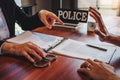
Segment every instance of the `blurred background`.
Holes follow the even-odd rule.
[[[58,9],[60,8],[69,9],[88,9],[89,6],[91,6],[97,9],[104,15],[119,16],[120,16],[120,0],[15,0],[18,5],[23,9],[27,12],[25,13],[33,14],[42,9],[46,9],[54,12]]]
[[[107,16],[120,16],[120,0],[15,0],[15,1],[17,4],[19,6],[27,13],[25,14],[32,15],[41,10],[41,9],[45,9],[51,11],[55,13],[58,11],[56,10],[60,8],[67,9],[88,9],[89,7],[90,6],[91,6],[98,10],[102,15]],[[20,28],[16,28],[16,31],[19,35],[20,29]],[[18,26],[17,23],[16,26]]]

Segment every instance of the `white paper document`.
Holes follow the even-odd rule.
[[[89,59],[87,58],[94,59],[98,59],[102,61],[106,62],[110,63],[109,62],[114,54],[115,50],[116,52],[116,48],[115,46],[105,45],[101,44],[103,45],[93,44],[94,43],[90,44],[101,48],[107,49],[105,50],[107,51],[99,50],[99,49],[88,46],[86,45],[90,43],[86,43],[70,39],[63,40],[65,39],[62,37],[55,36],[41,33],[27,31],[21,35],[7,40],[9,42],[17,43],[21,44],[27,42],[32,42],[45,50],[50,52],[66,56],[74,58],[83,59]]]
[[[79,41],[71,40],[73,39],[69,39],[67,40],[66,40],[63,42],[58,46],[51,50],[50,52],[54,52],[54,53],[66,56],[72,57],[73,58],[86,59],[90,58],[91,59],[98,59],[102,61],[106,62],[110,63],[108,62],[112,59],[111,58],[113,55],[116,49],[116,47],[111,46],[95,45],[106,49],[108,50],[106,51],[100,50],[92,47],[86,46],[88,45],[85,45],[89,43],[84,43]]]
[[[52,47],[53,47],[59,43],[65,38],[51,35],[49,35],[41,33],[27,31],[21,35],[7,40],[9,42],[17,43],[21,44],[27,42],[32,42],[42,48],[46,50],[47,50]]]

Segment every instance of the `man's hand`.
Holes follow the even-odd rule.
[[[95,80],[119,80],[117,78],[119,77],[115,74],[114,69],[113,67],[108,64],[98,60],[91,61],[93,60],[88,59],[87,61],[82,64],[80,70],[79,68],[78,72],[83,73],[84,73],[90,77],[91,78]],[[114,78],[116,79],[113,79]]]
[[[18,44],[12,43],[4,42],[2,46],[2,53],[5,54],[12,54],[20,56],[23,56],[27,58],[30,62],[34,62],[35,61],[34,58],[36,58],[40,60],[47,55],[46,52],[42,51],[44,50],[42,49],[36,45],[31,42],[29,42],[22,44]]]
[[[96,10],[94,8],[90,7],[89,10],[90,16],[94,18],[96,20],[97,26],[97,27],[94,32],[98,35],[100,40],[106,42],[108,42],[114,44],[118,46],[120,46],[119,42],[120,44],[120,36],[119,36],[109,33],[102,19],[102,17],[100,13]]]
[[[106,41],[107,37],[110,35],[102,19],[102,17],[100,13],[96,10],[94,8],[90,7],[89,10],[90,16],[94,18],[97,24],[97,28],[96,28],[95,32],[99,37],[101,41]]]
[[[63,22],[53,13],[49,11],[45,10],[41,10],[39,13],[39,16],[42,22],[44,23],[47,28],[51,29],[55,22],[56,21],[63,25]]]

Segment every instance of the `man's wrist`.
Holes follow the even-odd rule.
[[[0,51],[2,56],[4,53],[4,46],[6,42],[4,42],[1,46],[1,47]]]
[[[104,38],[105,42],[106,41],[109,39],[109,35],[105,35]]]
[[[3,54],[7,54],[5,53],[9,54],[7,53],[12,53],[14,49],[13,50],[13,45],[12,44],[14,43],[4,42],[1,48],[2,55]]]
[[[41,19],[41,11],[39,11],[38,14],[40,21]]]
[[[116,75],[118,74],[114,74],[110,76],[109,76],[108,80],[120,80],[120,76]]]

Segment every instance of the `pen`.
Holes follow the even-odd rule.
[[[98,49],[103,51],[107,51],[107,49],[100,47],[94,45],[88,44],[86,44],[87,46]]]

